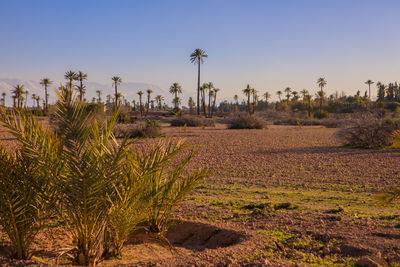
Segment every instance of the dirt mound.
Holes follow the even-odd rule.
[[[185,222],[181,222],[171,226],[166,234],[166,237],[172,245],[183,247],[187,249],[196,250],[213,249],[221,247],[227,247],[238,243],[245,238],[244,234],[236,231],[226,229],[222,229],[215,226],[201,223],[197,222],[191,222],[187,221]]]

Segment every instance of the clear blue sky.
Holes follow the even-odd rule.
[[[172,1],[74,0],[65,1],[61,0],[0,0],[0,78],[16,78],[38,80],[45,75],[60,82],[64,72],[70,69],[87,71],[90,81],[110,84],[110,77],[116,74],[121,76],[124,81],[153,83],[165,89],[175,81],[181,83],[185,91],[194,91],[196,87],[196,68],[189,63],[189,54],[198,47],[203,49],[210,55],[203,66],[202,81],[211,81],[221,89],[221,95],[227,97],[239,92],[249,83],[260,92],[268,91],[274,95],[276,91],[289,87],[299,91],[305,88],[313,92],[317,91],[316,80],[321,76],[328,80],[327,91],[331,93],[337,90],[353,94],[359,89],[365,91],[364,81],[368,79],[385,82],[396,80],[400,75],[400,47],[399,43],[400,1],[340,0],[250,0]]]

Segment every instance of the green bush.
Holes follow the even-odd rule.
[[[262,119],[256,116],[248,115],[244,115],[240,116],[240,115],[230,119],[229,124],[229,129],[262,129],[266,127],[266,122]]]

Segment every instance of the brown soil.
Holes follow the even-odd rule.
[[[374,194],[388,188],[400,185],[400,150],[373,150],[342,148],[334,136],[336,130],[317,127],[304,127],[272,126],[266,130],[228,130],[218,124],[216,128],[183,128],[163,127],[163,133],[174,140],[184,138],[198,152],[190,167],[208,167],[212,174],[174,213],[175,220],[164,237],[134,234],[125,245],[123,258],[104,261],[101,265],[152,266],[265,265],[272,266],[317,265],[322,266],[376,263],[381,265],[394,266],[400,264],[400,204],[382,206],[374,200]],[[39,234],[34,246],[34,260],[54,265],[58,255],[72,245],[71,236],[63,229],[49,229]],[[0,265],[23,264],[35,264],[31,261],[11,261],[2,257]],[[137,146],[145,146],[150,143],[162,142],[166,139],[144,139],[137,141]],[[15,145],[8,135],[0,132],[0,138],[8,145]],[[4,240],[3,253],[8,244]],[[0,239],[5,240],[4,235],[0,233]]]

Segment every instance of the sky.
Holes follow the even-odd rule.
[[[305,89],[315,93],[318,89],[316,82],[320,76],[327,80],[326,92],[344,91],[348,94],[355,94],[357,90],[365,91],[368,87],[363,83],[368,79],[385,82],[395,81],[400,75],[399,30],[400,22],[400,1],[376,0],[214,0],[207,1],[143,0],[131,1],[125,0],[0,0],[0,78],[14,78],[36,80],[47,76],[56,81],[61,81],[66,70],[81,70],[88,73],[89,80],[111,85],[111,76],[120,75],[123,81],[155,84],[165,89],[175,82],[180,83],[185,91],[194,93],[197,85],[197,69],[189,60],[190,53],[196,48],[202,48],[209,56],[202,66],[202,82],[213,82],[219,89],[221,98],[231,100],[235,93],[243,98],[242,90],[248,83],[262,94],[269,91],[276,100],[276,91],[289,87],[298,91]]]

